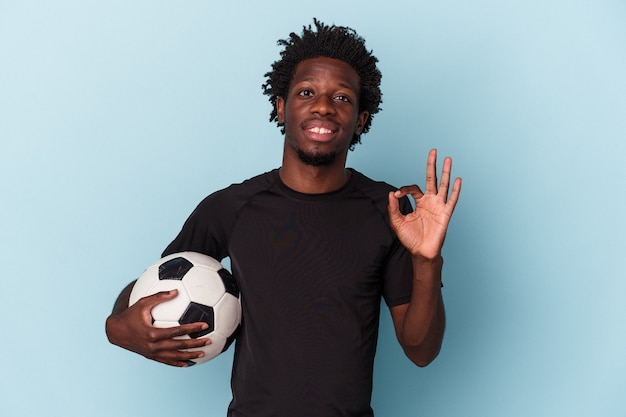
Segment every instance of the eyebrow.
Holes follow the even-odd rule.
[[[357,92],[359,90],[355,90],[352,86],[347,83],[343,82],[339,82],[338,85],[342,88],[348,89],[351,91]],[[297,83],[306,82],[316,82],[320,80],[320,78],[312,77],[307,77],[297,82]]]

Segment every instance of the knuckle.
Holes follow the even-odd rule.
[[[147,336],[148,341],[152,344],[156,343],[159,339],[159,335],[157,331],[153,329],[152,329],[148,331]]]
[[[151,342],[147,344],[147,351],[150,356],[153,357],[155,356],[156,352],[158,352],[157,346],[155,343]]]

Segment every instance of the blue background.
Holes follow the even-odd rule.
[[[208,193],[280,165],[282,136],[268,120],[270,107],[259,86],[279,51],[275,42],[317,18],[356,28],[379,58],[383,75],[384,107],[348,164],[375,178],[399,185],[424,182],[426,153],[431,146],[454,158],[453,174],[464,177],[464,188],[444,247],[448,327],[440,358],[423,370],[411,365],[399,350],[385,309],[376,365],[373,405],[379,416],[626,416],[626,272],[624,235],[626,107],[626,4],[622,1],[407,1],[229,2],[191,1],[0,1],[1,270],[0,313],[0,415],[5,416],[126,416],[223,415],[228,402],[231,352],[203,366],[186,370],[166,367],[107,344],[103,324],[119,291],[156,259],[197,203]]]

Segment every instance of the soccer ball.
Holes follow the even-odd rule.
[[[241,296],[235,279],[218,261],[206,255],[194,252],[181,252],[166,256],[147,268],[137,280],[130,295],[129,307],[143,297],[163,291],[178,289],[178,295],[173,299],[156,305],[151,312],[154,326],[162,328],[197,322],[204,322],[208,324],[208,329],[180,337],[186,339],[191,338],[208,337],[213,343],[193,350],[203,350],[203,357],[189,361],[189,365],[200,364],[214,358],[227,349],[235,339],[241,322]]]

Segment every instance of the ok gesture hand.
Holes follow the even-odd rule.
[[[413,256],[431,260],[440,256],[449,223],[461,190],[461,178],[455,178],[450,196],[448,196],[452,163],[451,157],[444,159],[441,181],[438,188],[437,183],[436,163],[437,153],[436,149],[432,149],[429,153],[427,162],[426,183],[426,189],[425,193],[416,185],[404,186],[396,191],[389,194],[389,204],[388,208],[391,226],[402,243],[410,252]],[[399,209],[399,199],[407,195],[411,195],[415,201],[415,211],[403,216]]]

